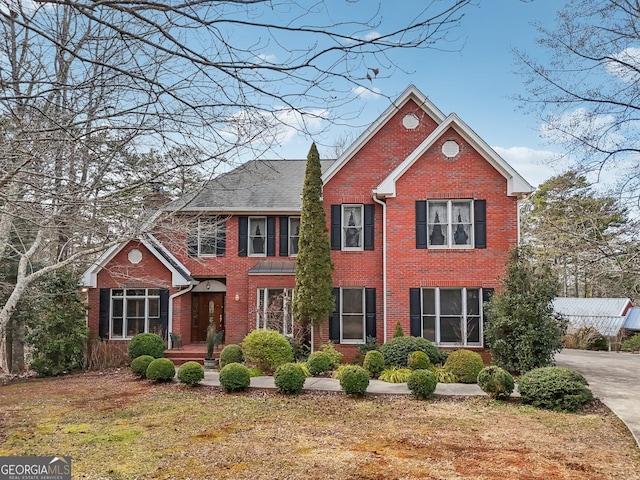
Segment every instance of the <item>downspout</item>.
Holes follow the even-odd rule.
[[[372,198],[374,202],[382,205],[383,217],[383,292],[383,342],[380,343],[386,343],[387,335],[387,238],[386,203],[378,198],[376,194],[375,188],[372,192]]]
[[[173,330],[173,302],[174,298],[176,298],[189,292],[194,288],[195,284],[190,284],[187,289],[181,290],[177,292],[169,297],[168,316],[168,334]],[[173,347],[171,337],[171,335],[168,335],[168,350]]]

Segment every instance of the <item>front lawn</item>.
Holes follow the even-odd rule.
[[[586,413],[575,415],[538,410],[512,401],[501,403],[478,397],[469,399],[438,397],[422,402],[407,396],[370,396],[355,400],[341,393],[307,393],[292,397],[258,389],[239,394],[224,394],[219,387],[188,387],[177,384],[156,385],[124,373],[88,373],[58,378],[29,380],[0,387],[0,455],[71,455],[74,479],[311,479],[594,479],[640,479],[640,452],[625,426],[598,402]]]

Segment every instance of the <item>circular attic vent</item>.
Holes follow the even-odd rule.
[[[455,157],[459,152],[459,145],[454,141],[448,141],[443,144],[442,148],[442,152],[446,157],[451,158]]]
[[[411,130],[415,129],[419,125],[419,121],[418,117],[414,114],[408,114],[404,116],[402,121],[403,125],[406,129]]]
[[[138,249],[132,249],[132,250],[128,252],[128,260],[133,264],[137,264],[141,262],[142,258],[142,252]]]

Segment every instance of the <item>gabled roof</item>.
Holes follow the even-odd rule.
[[[137,238],[136,240],[143,244],[172,274],[172,286],[185,286],[197,283],[191,276],[189,270],[183,265],[156,239],[150,233]],[[117,254],[125,248],[130,242],[125,242],[113,246],[104,252],[83,274],[81,280],[81,286],[91,287],[93,288],[97,287],[97,275]]]
[[[630,308],[625,319],[623,327],[630,330],[635,330],[640,331],[640,307],[634,307]]]
[[[306,167],[306,160],[252,160],[238,167],[209,181],[203,189],[190,196],[175,201],[166,206],[166,210],[192,212],[213,211],[221,213],[295,213],[301,210],[301,197]],[[321,170],[325,170],[335,161],[331,160],[321,160]]]
[[[424,94],[413,85],[409,85],[401,95],[357,138],[355,142],[344,151],[336,161],[323,175],[322,179],[324,184],[332,178],[349,160],[356,153],[385,125],[398,110],[408,102],[412,100],[422,108],[424,112],[439,125],[446,117]]]
[[[627,312],[632,305],[631,300],[627,298],[588,298],[566,297],[556,297],[552,303],[555,312],[560,314],[569,321],[570,331],[574,331],[583,327],[593,327],[601,334],[607,336],[615,336],[623,326],[625,322]]]
[[[393,170],[387,178],[376,187],[376,194],[380,197],[396,197],[396,182],[450,127],[458,133],[496,169],[507,180],[507,196],[520,196],[530,193],[535,189],[521,176],[464,122],[456,114],[452,113],[442,121],[434,131],[399,165]]]

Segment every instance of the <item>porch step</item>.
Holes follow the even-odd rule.
[[[187,345],[181,348],[166,350],[164,352],[164,357],[170,359],[177,367],[189,361],[194,361],[204,365],[204,359],[206,356],[206,346],[204,345],[194,344],[196,345]],[[214,353],[214,358],[218,359],[222,348],[220,346]]]

